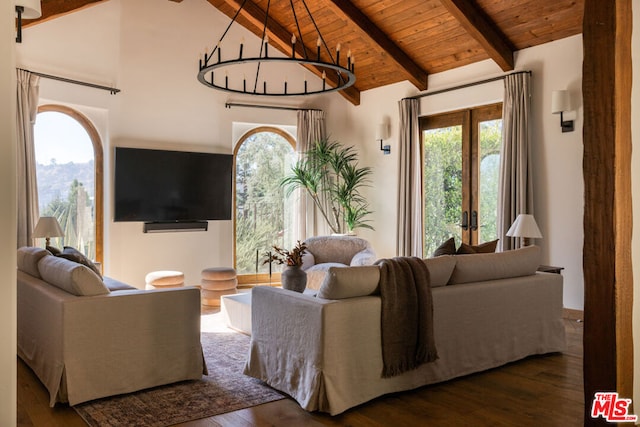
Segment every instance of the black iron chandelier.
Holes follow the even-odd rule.
[[[335,57],[322,36],[305,0],[282,0],[289,2],[295,25],[294,33],[290,35],[290,57],[277,52],[272,56],[273,52],[269,50],[269,36],[267,32],[271,0],[268,1],[264,15],[261,41],[254,52],[248,53],[243,38],[237,49],[227,48],[227,44],[224,40],[230,29],[249,0],[244,0],[214,48],[205,52],[199,63],[198,81],[208,87],[233,93],[266,96],[294,96],[327,93],[345,89],[355,84],[355,60],[349,49],[341,65],[340,58],[340,43],[335,48]],[[300,18],[307,17],[313,25],[317,38],[315,52],[305,45],[304,37],[309,38],[309,34],[304,35],[300,29],[299,18],[294,3],[307,14],[300,14]],[[286,72],[287,67],[302,65],[321,78],[308,81],[305,73],[302,79],[289,79]],[[266,75],[271,77],[276,76],[284,79],[280,83],[267,82]],[[299,69],[290,69],[295,75],[299,75]],[[322,52],[326,52],[323,58]]]

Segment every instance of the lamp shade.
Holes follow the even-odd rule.
[[[41,11],[41,0],[16,0],[14,5],[23,7],[24,9],[22,13],[22,18],[27,19],[33,19],[40,18],[42,14]]]
[[[63,237],[64,233],[55,217],[40,217],[33,232],[33,237],[38,238]]]
[[[542,235],[534,218],[533,215],[525,214],[519,214],[518,216],[508,231],[507,230],[506,236],[512,237],[533,238],[542,238]]]
[[[557,90],[552,92],[552,105],[551,109],[553,114],[564,112],[570,110],[570,93],[566,90]]]
[[[376,129],[376,140],[385,140],[387,137],[387,124],[385,122],[378,124],[378,125]]]

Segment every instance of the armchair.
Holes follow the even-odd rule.
[[[307,238],[305,241],[307,248],[305,255],[303,255],[303,262],[302,269],[307,272],[307,289],[318,289],[330,267],[338,267],[372,265],[376,260],[376,256],[374,251],[369,242],[362,238],[351,236],[318,236]]]

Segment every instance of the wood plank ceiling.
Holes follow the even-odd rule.
[[[355,62],[356,85],[340,93],[355,105],[359,104],[361,91],[407,80],[422,91],[428,89],[428,75],[491,58],[504,71],[514,70],[514,51],[560,39],[581,33],[584,0],[305,0],[328,46],[334,48],[339,42],[343,50],[352,50]],[[271,0],[268,30],[271,44],[289,54],[291,36],[296,29],[288,0]],[[106,0],[42,0],[43,15],[39,20],[27,21],[26,25],[31,25],[69,13]],[[269,0],[247,0],[237,21],[258,36],[262,34],[263,19]],[[231,18],[242,4],[242,0],[206,0],[212,5]],[[314,49],[317,36],[310,21],[299,17],[301,29],[308,48]],[[170,0],[179,3],[183,0]]]

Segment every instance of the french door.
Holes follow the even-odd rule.
[[[440,244],[451,237],[455,238],[457,246],[462,242],[473,245],[496,239],[497,233],[496,223],[501,142],[502,136],[502,103],[425,117],[420,118],[421,133],[423,144],[423,173],[424,229],[424,254],[429,257]]]

